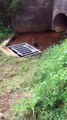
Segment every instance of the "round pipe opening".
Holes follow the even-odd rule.
[[[67,16],[65,14],[61,13],[60,13],[56,15],[53,22],[54,30],[57,32],[61,32],[66,30],[67,28]]]

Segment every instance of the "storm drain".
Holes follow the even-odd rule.
[[[10,49],[17,54],[19,55],[17,56],[23,57],[34,56],[41,53],[41,51],[26,43],[19,43],[21,44],[17,44],[9,46],[7,47]]]

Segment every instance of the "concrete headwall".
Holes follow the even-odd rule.
[[[53,11],[53,21],[55,17],[55,16],[60,13],[63,13],[67,15],[67,0],[54,0]]]
[[[21,0],[22,2],[21,6],[21,10],[10,20],[9,19],[10,17],[8,15],[7,10],[4,10],[0,11],[0,16],[2,15],[5,22],[8,23],[8,22],[10,23],[11,21],[11,24],[15,32],[19,33],[26,32],[41,32],[45,31],[50,30],[52,29],[54,20],[57,14],[58,15],[60,13],[65,13],[63,14],[67,15],[67,0]],[[0,0],[0,5],[6,3],[4,2],[8,0]],[[63,26],[64,25],[63,21],[64,23],[66,20],[64,22],[64,19],[62,19]],[[58,17],[60,23],[62,17],[61,15],[60,20]],[[5,13],[2,13],[3,12]]]
[[[53,1],[55,0],[22,0],[22,10],[17,15],[14,20],[12,24],[13,27],[16,32],[39,32],[46,31],[51,29],[52,17],[53,5]]]
[[[53,11],[52,25],[52,28],[56,30],[58,32],[63,31],[67,29],[67,0],[54,0]],[[55,25],[54,26],[54,24],[55,24]]]

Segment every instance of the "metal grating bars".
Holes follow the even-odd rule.
[[[41,53],[41,51],[26,43],[19,43],[21,44],[17,44],[9,46],[7,47],[10,49],[17,54],[19,55],[17,56],[24,57],[33,56]]]

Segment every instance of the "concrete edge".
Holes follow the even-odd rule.
[[[10,38],[9,37],[6,41],[5,39],[4,41],[0,46],[0,51],[1,51],[7,55],[18,57],[18,55],[13,52],[7,47],[11,41],[12,41],[15,36],[15,34],[13,33]]]
[[[4,46],[1,45],[0,47],[0,51],[1,51],[7,55],[18,57],[18,55],[11,51],[8,47]]]
[[[0,45],[4,46],[8,46],[10,42],[14,39],[15,35],[15,33],[13,33],[8,39],[4,40],[4,42]]]

